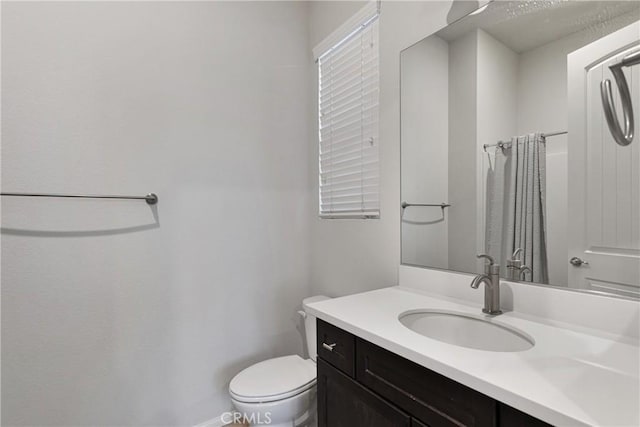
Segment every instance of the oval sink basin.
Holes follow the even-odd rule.
[[[483,318],[463,313],[433,310],[420,310],[402,313],[399,317],[399,321],[408,328],[417,333],[430,338],[450,344],[479,350],[499,352],[515,352],[528,350],[534,346],[534,340],[521,331]]]

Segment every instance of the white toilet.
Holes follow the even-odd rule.
[[[253,425],[268,425],[272,427],[284,427],[307,426],[314,422],[316,407],[316,318],[306,313],[308,304],[328,299],[324,296],[314,296],[303,300],[303,315],[305,323],[306,340],[309,359],[304,359],[297,355],[292,355],[270,359],[255,364],[238,373],[230,382],[229,389],[232,401],[236,411],[244,416],[244,420],[249,422]]]

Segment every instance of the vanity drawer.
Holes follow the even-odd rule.
[[[351,334],[343,330],[321,320],[317,318],[317,355],[321,358],[353,378],[355,369],[355,337]]]
[[[430,427],[449,427],[472,426],[493,427],[497,426],[497,404],[495,400],[432,371],[361,339],[356,340],[356,379],[370,389],[393,402],[401,409],[406,411]]]

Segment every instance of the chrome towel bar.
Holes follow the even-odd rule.
[[[404,209],[408,207],[414,206],[431,207],[439,207],[443,209],[451,206],[451,204],[444,203],[436,204],[418,204],[408,203],[404,201],[401,203],[401,207]]]
[[[33,193],[2,192],[0,196],[32,197],[71,198],[79,198],[102,199],[120,199],[141,200],[145,200],[147,204],[154,205],[158,203],[158,197],[155,193],[150,193],[145,196],[131,196],[109,195],[77,195],[55,194]]]

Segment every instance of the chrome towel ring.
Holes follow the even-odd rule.
[[[614,105],[611,87],[611,81],[608,79],[603,80],[600,85],[602,102],[605,115],[610,131],[616,142],[622,146],[627,146],[633,141],[634,133],[633,107],[630,93],[626,79],[623,71],[623,67],[629,67],[635,65],[640,64],[640,50],[627,56],[617,63],[609,67],[615,79],[621,99],[623,114],[624,126],[624,130],[621,128]]]

